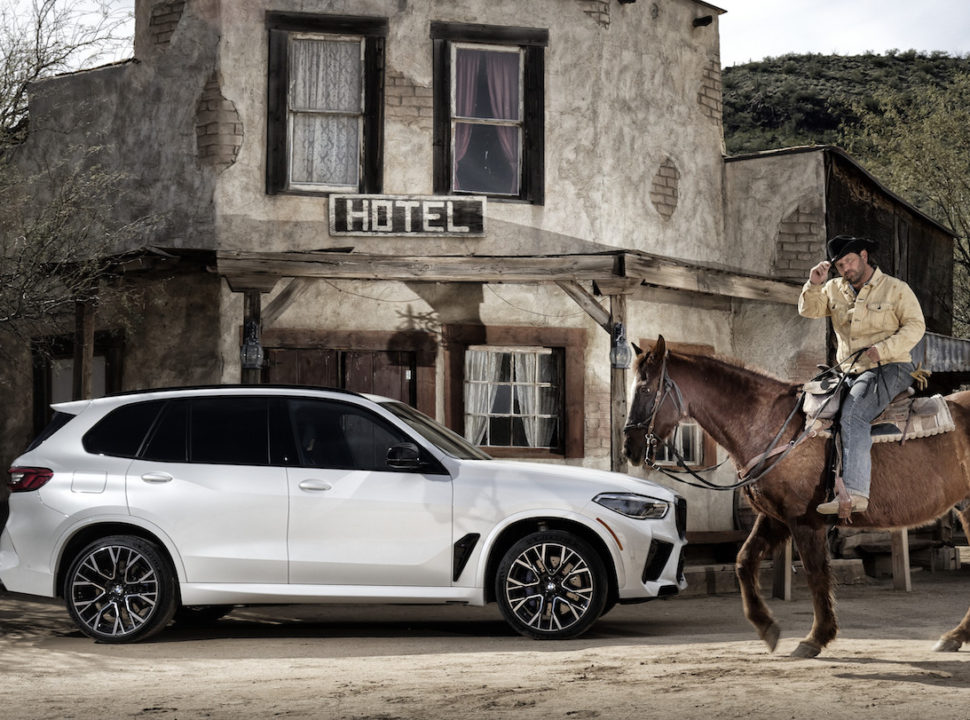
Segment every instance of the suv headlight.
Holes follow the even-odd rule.
[[[594,497],[594,502],[625,516],[636,519],[661,519],[665,517],[669,509],[669,502],[650,497],[632,493],[604,493]]]

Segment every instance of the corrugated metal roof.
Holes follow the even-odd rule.
[[[917,364],[922,363],[923,369],[933,372],[965,372],[970,371],[970,340],[958,338],[927,332],[924,337],[912,352],[912,357]]]

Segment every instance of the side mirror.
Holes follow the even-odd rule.
[[[394,470],[415,470],[420,468],[423,464],[420,458],[420,451],[417,445],[413,443],[408,442],[395,445],[388,449],[386,460],[388,467]]]

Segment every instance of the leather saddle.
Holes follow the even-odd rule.
[[[916,397],[913,389],[909,388],[895,398],[872,423],[873,442],[905,441],[911,439],[926,437],[952,431],[955,427],[945,398],[938,394],[928,397]],[[837,417],[842,398],[838,379],[828,377],[804,384],[803,410],[805,417],[806,428],[810,433],[824,437],[832,437],[831,428]]]

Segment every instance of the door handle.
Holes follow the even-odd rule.
[[[162,472],[154,472],[143,474],[141,477],[144,482],[157,484],[170,482],[174,479],[172,475]]]
[[[299,482],[299,487],[304,490],[313,491],[326,491],[332,489],[332,485],[328,482],[318,479],[306,479]]]

